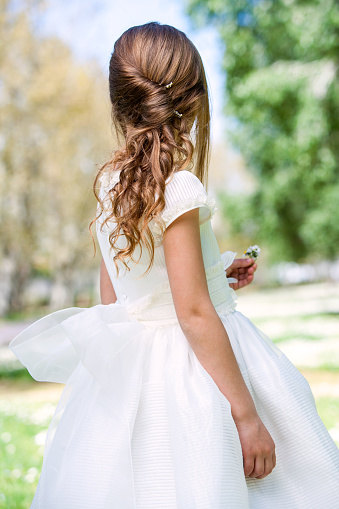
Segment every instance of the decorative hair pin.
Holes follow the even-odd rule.
[[[172,87],[173,83],[172,81],[166,85],[161,85],[160,83],[154,82],[161,86],[163,86],[167,89],[170,89]],[[175,115],[179,117],[180,118],[184,115],[182,114],[176,110],[173,110]]]

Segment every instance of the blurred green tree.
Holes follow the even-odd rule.
[[[339,248],[339,42],[339,3],[335,0],[189,0],[188,12],[196,25],[210,24],[217,27],[225,48],[223,68],[227,75],[225,113],[234,119],[228,134],[233,144],[240,149],[248,167],[257,177],[257,189],[249,196],[221,196],[224,212],[231,222],[234,233],[243,233],[254,241],[268,245],[275,260],[299,260],[338,256]]]
[[[0,105],[1,130],[0,135],[0,268],[3,263],[7,271],[7,305],[2,304],[2,312],[20,309],[22,305],[21,298],[26,281],[36,271],[42,271],[50,276],[54,283],[51,298],[56,307],[63,304],[56,295],[68,295],[67,303],[73,303],[72,276],[73,270],[91,266],[92,248],[87,224],[94,216],[96,208],[94,195],[91,190],[97,163],[105,158],[112,146],[110,127],[110,113],[107,83],[102,69],[93,61],[82,64],[76,61],[68,47],[55,37],[41,37],[34,29],[32,19],[40,14],[40,3],[23,0],[17,9],[12,1],[0,0],[0,30],[1,34],[0,51],[0,80],[1,84]],[[65,290],[58,293],[58,287]]]

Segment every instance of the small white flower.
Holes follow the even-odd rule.
[[[46,440],[47,430],[41,430],[34,438],[34,442],[38,445],[44,445]]]
[[[254,246],[249,246],[245,252],[244,253],[243,257],[245,258],[249,257],[254,259],[255,260],[257,259],[261,252],[261,250],[259,246],[257,245],[252,245]]]
[[[38,476],[39,472],[37,468],[33,467],[29,468],[25,476],[24,475],[24,479],[26,482],[31,484],[31,483],[35,482],[35,481]]]
[[[3,432],[1,435],[1,440],[5,443],[7,444],[10,443],[12,438],[11,433],[7,432]]]
[[[21,468],[16,468],[12,470],[11,474],[13,478],[18,479],[22,476],[23,473]]]
[[[11,455],[13,455],[16,451],[16,446],[14,444],[10,443],[5,447],[6,452]]]

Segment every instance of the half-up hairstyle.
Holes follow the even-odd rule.
[[[128,29],[115,43],[109,66],[109,89],[112,106],[112,119],[117,133],[124,140],[120,148],[113,152],[111,159],[100,168],[94,182],[93,191],[100,205],[100,212],[91,224],[99,218],[104,210],[104,205],[98,193],[98,180],[104,172],[120,171],[119,180],[109,191],[105,199],[105,218],[100,228],[113,219],[116,228],[110,232],[109,241],[115,251],[114,262],[118,272],[118,259],[130,270],[124,259],[131,259],[137,245],[145,245],[150,252],[150,262],[147,273],[152,266],[154,258],[154,236],[148,224],[151,220],[157,221],[157,216],[165,207],[165,182],[174,172],[195,167],[195,175],[205,184],[209,156],[210,118],[208,88],[201,58],[196,48],[184,33],[170,26],[152,22]],[[122,230],[128,245],[119,251],[115,244]],[[110,205],[107,210],[107,197]]]

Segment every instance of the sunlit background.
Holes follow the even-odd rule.
[[[95,257],[88,225],[94,216],[96,205],[92,190],[95,173],[114,148],[108,91],[108,66],[114,42],[128,27],[154,21],[170,24],[184,31],[196,45],[202,57],[208,77],[212,107],[212,153],[207,192],[217,199],[218,211],[211,222],[221,250],[234,250],[240,257],[249,245],[258,244],[262,249],[254,284],[238,292],[239,308],[281,348],[308,379],[316,399],[318,411],[334,439],[339,443],[339,169],[339,4],[334,0],[177,0],[165,1],[113,0],[0,0],[0,237],[0,470],[0,508],[28,508],[35,490],[42,461],[45,434],[63,385],[36,383],[6,347],[9,342],[24,326],[53,310],[74,306],[86,307],[99,303],[99,253]]]

